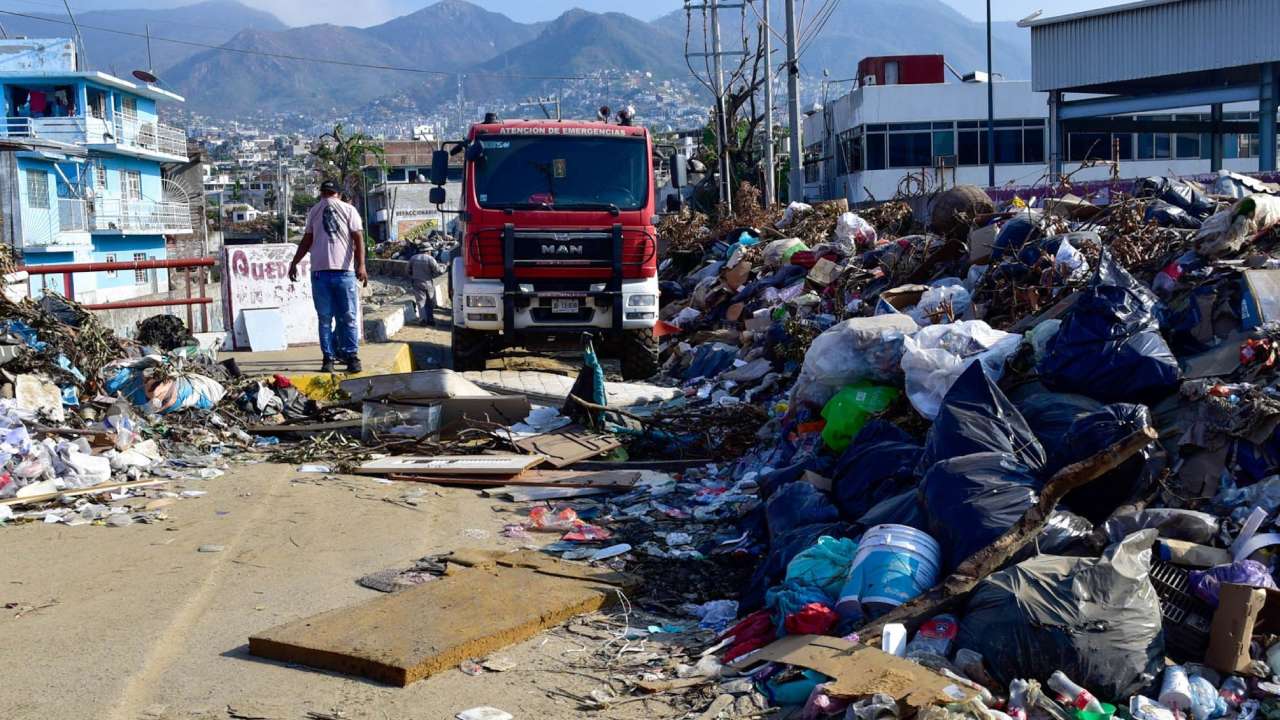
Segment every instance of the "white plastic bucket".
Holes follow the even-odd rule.
[[[861,615],[864,606],[870,605],[880,609],[898,606],[914,598],[935,584],[940,570],[940,548],[937,542],[926,533],[903,525],[879,525],[868,530],[861,539],[836,608],[837,612],[846,617]]]

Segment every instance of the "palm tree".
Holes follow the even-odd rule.
[[[349,198],[359,198],[365,185],[364,168],[372,163],[367,160],[371,155],[374,160],[372,164],[385,165],[385,152],[382,145],[366,134],[359,132],[348,132],[340,122],[332,131],[321,134],[311,152],[321,176],[337,181]]]

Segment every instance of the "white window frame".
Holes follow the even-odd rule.
[[[126,200],[142,200],[141,179],[141,174],[139,170],[119,170],[120,175],[121,189],[121,197]]]
[[[100,190],[105,190],[107,187],[107,172],[105,166],[100,162],[94,164],[94,187]]]
[[[149,283],[150,279],[150,271],[145,269],[135,269],[134,273],[135,285],[141,285]],[[138,262],[145,261],[149,259],[145,253],[135,253],[133,255],[133,261]]]
[[[105,262],[110,263],[118,262],[116,253],[109,253],[105,255]],[[106,278],[114,278],[118,277],[118,270],[110,269],[105,271]]]
[[[30,209],[51,210],[48,173],[42,170],[26,169],[24,171],[27,190],[27,205]]]

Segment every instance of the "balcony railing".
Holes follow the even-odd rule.
[[[189,204],[181,201],[156,201],[128,199],[98,198],[94,202],[91,224],[93,231],[104,231],[176,233],[192,233],[192,218]]]
[[[88,230],[88,215],[86,203],[83,199],[58,198],[59,226],[62,232],[82,232]]]
[[[141,119],[129,113],[121,112],[115,114],[114,124],[110,125],[103,119],[90,116],[32,118],[20,117],[5,117],[0,125],[0,136],[16,138],[41,139],[69,144],[114,144],[118,146],[183,157],[187,157],[187,140],[184,130],[148,120]]]
[[[187,142],[185,132],[180,129],[149,120],[140,119],[135,115],[125,112],[116,112],[115,117],[115,143],[170,155],[187,156]]]

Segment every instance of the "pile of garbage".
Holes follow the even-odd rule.
[[[140,323],[140,343],[118,337],[78,304],[51,294],[39,301],[0,299],[0,461],[0,521],[41,520],[48,523],[124,525],[165,519],[162,508],[177,498],[202,496],[202,489],[168,487],[173,483],[208,480],[222,475],[229,459],[255,445],[255,439],[243,430],[243,416],[218,410],[237,381],[226,366],[216,363],[212,352],[201,348],[179,319],[161,315]]]
[[[1278,188],[1224,173],[1210,189],[1170,177],[1142,179],[1132,193],[1082,199],[1061,190],[998,205],[978,188],[960,186],[934,199],[927,227],[901,201],[853,211],[843,201],[717,218],[687,211],[663,221],[661,384],[680,388],[684,397],[644,416],[604,410],[594,419],[623,440],[632,458],[685,458],[684,465],[648,478],[624,494],[565,501],[510,532],[552,529],[567,535],[549,551],[642,574],[652,583],[706,575],[690,568],[711,564],[740,583],[720,596],[685,585],[656,606],[670,609],[680,597],[696,618],[715,600],[717,647],[707,678],[758,694],[805,717],[1043,717],[1103,720],[1115,714],[1146,720],[1252,718],[1280,713],[1280,650],[1274,528],[1280,506],[1280,213]],[[924,700],[911,688],[932,686],[899,663],[945,678],[940,695]],[[868,669],[911,682],[854,682]],[[733,441],[706,442],[718,429]]]

